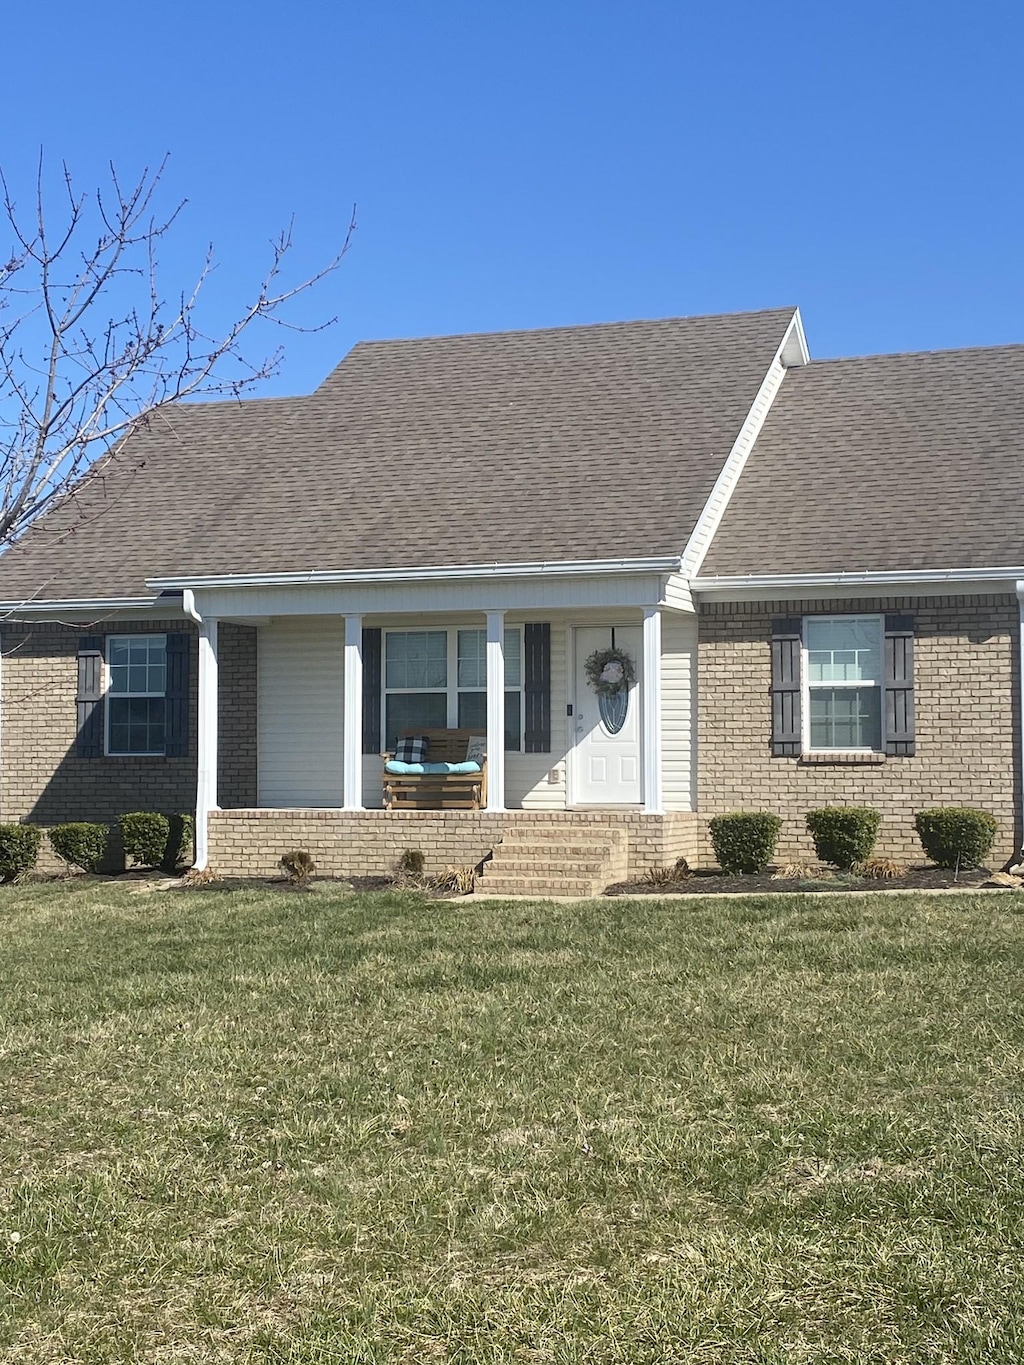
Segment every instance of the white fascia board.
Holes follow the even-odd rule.
[[[436,566],[384,569],[185,576],[147,580],[148,585],[158,591],[179,591],[190,589],[334,585],[341,586],[368,583],[402,583],[406,582],[535,577],[539,576],[556,577],[613,573],[671,573],[680,569],[680,556],[659,556],[587,561],[556,561],[480,564],[461,566]]]
[[[706,556],[751,452],[789,367],[807,363],[808,355],[798,309],[791,320],[696,523],[683,552],[681,570],[684,576],[692,579],[697,573]]]
[[[960,594],[976,591],[991,591],[997,586],[1013,592],[1013,584],[1024,575],[1024,567],[988,567],[971,569],[944,569],[768,575],[748,575],[696,577],[689,582],[692,592],[704,600],[754,601],[774,597],[793,597],[829,593],[837,595],[873,595],[882,592],[897,595],[935,593],[945,589]]]
[[[145,598],[121,598],[28,600],[0,602],[0,616],[23,619],[60,615],[90,618],[123,616],[155,615],[161,617],[176,617],[183,614],[180,603],[161,600],[156,596]]]
[[[526,610],[640,607],[658,605],[664,593],[665,574],[618,574],[490,580],[476,579],[447,582],[367,582],[352,584],[319,583],[258,586],[196,588],[193,597],[195,609],[202,616],[238,619],[303,615],[374,614],[418,616],[498,610]]]

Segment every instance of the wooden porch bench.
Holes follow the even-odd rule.
[[[385,751],[382,777],[384,809],[417,809],[434,810],[457,809],[481,809],[486,801],[486,757],[482,760],[480,771],[468,773],[441,773],[403,774],[388,772],[386,766],[394,755]],[[436,729],[406,730],[399,738],[422,736],[427,739],[427,763],[457,763],[465,761],[468,742],[471,737],[482,737],[484,732],[465,729]]]

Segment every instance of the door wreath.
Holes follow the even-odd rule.
[[[635,667],[632,659],[626,651],[618,648],[609,648],[596,651],[587,658],[584,665],[588,683],[599,697],[613,697],[628,690],[635,684],[636,678]]]

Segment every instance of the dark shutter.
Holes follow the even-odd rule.
[[[771,750],[775,756],[799,756],[802,748],[801,716],[801,623],[799,618],[772,621],[772,727]]]
[[[363,628],[362,635],[363,735],[362,740],[362,753],[378,755],[381,751],[381,682],[382,660],[382,632],[380,628]]]
[[[529,753],[548,753],[551,748],[551,628],[549,623],[527,623],[524,630],[524,655],[525,719],[524,750]]]
[[[165,747],[165,756],[170,757],[185,757],[188,751],[190,637],[185,634],[174,633],[166,636]]]
[[[885,620],[884,725],[884,748],[887,755],[911,756],[915,754],[914,693],[914,620],[912,616],[886,615]]]
[[[76,699],[77,713],[77,727],[76,752],[79,757],[94,758],[102,756],[104,748],[104,710],[102,668],[102,641],[99,636],[80,637],[77,656],[78,674]]]

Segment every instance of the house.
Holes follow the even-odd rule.
[[[1019,514],[1024,418],[1024,346],[811,362],[797,309],[358,345],[310,396],[177,406],[162,412],[0,558],[0,818],[50,824],[71,819],[112,819],[128,809],[197,810],[197,864],[226,873],[271,873],[285,849],[308,847],[325,873],[379,873],[403,848],[422,848],[431,867],[495,856],[484,881],[495,890],[581,890],[676,859],[708,861],[707,819],[728,809],[770,808],[783,817],[781,856],[808,854],[804,812],[827,803],[869,803],[883,812],[879,852],[915,858],[914,810],[937,804],[980,805],[999,819],[998,859],[1012,859],[1022,841],[1021,617],[1024,610],[1024,522]],[[487,802],[481,810],[383,810],[380,751],[399,734],[430,726],[474,728],[487,735]],[[629,667],[634,685],[602,702],[586,666],[608,649]]]

